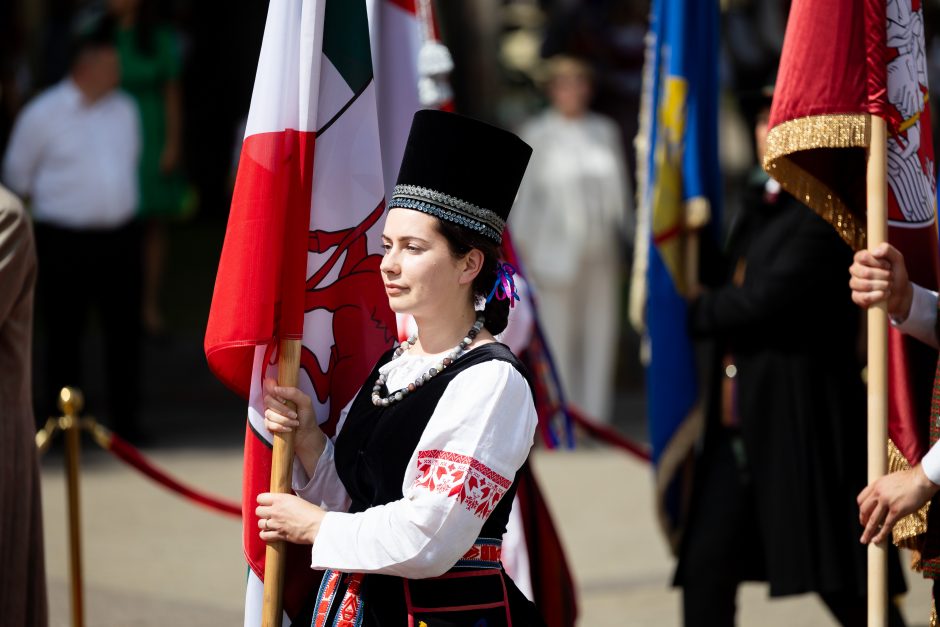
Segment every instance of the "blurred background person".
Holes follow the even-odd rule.
[[[181,169],[182,151],[182,91],[180,83],[181,62],[178,44],[173,31],[168,27],[157,22],[156,3],[151,0],[110,0],[109,8],[117,23],[116,41],[121,67],[121,87],[134,98],[140,115],[142,140],[139,168],[139,201],[137,212],[143,223],[143,256],[142,315],[143,330],[150,335],[158,335],[166,329],[160,303],[160,295],[167,251],[167,220],[180,217],[185,207],[183,200],[185,186]]]
[[[44,627],[48,624],[39,469],[34,435],[35,429],[32,404],[31,365],[34,290],[37,270],[36,252],[30,220],[19,200],[0,185],[0,371],[3,375],[0,379],[0,537],[0,615],[4,624],[32,627]]]
[[[784,191],[757,165],[746,188],[744,205],[731,227],[724,258],[702,268],[715,287],[693,301],[689,311],[690,333],[714,341],[715,359],[707,405],[704,444],[697,457],[690,515],[680,552],[674,583],[683,588],[684,625],[734,626],[738,585],[745,581],[768,581],[771,597],[817,592],[840,625],[866,625],[866,553],[857,539],[860,530],[855,497],[866,482],[865,395],[858,349],[859,319],[844,278],[853,253],[828,223]],[[756,150],[759,164],[765,151],[771,91],[763,91],[755,126]],[[891,546],[891,594],[905,589],[896,550]],[[890,604],[890,626],[905,624],[897,607]]]
[[[613,121],[587,109],[591,99],[591,69],[578,59],[560,56],[549,59],[547,91],[551,106],[523,126],[519,135],[533,147],[533,156],[517,200],[511,221],[512,235],[525,264],[526,275],[534,287],[542,322],[568,399],[592,417],[605,422],[611,419],[615,360],[618,343],[621,249],[632,206],[619,130]]]
[[[93,16],[79,21],[69,76],[28,103],[15,122],[3,162],[2,178],[11,189],[28,199],[35,223],[41,278],[38,283],[38,297],[47,340],[44,401],[52,403],[63,385],[82,386],[83,339],[93,311],[98,315],[104,337],[109,411],[116,431],[129,439],[138,439],[140,300],[140,234],[134,217],[137,204],[137,165],[140,147],[139,119],[133,100],[116,89],[120,79],[120,67],[111,20]]]

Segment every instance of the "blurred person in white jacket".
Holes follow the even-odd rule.
[[[622,240],[627,236],[632,197],[619,130],[612,120],[588,110],[592,92],[590,67],[576,59],[557,56],[549,61],[548,97],[552,106],[525,124],[519,134],[534,150],[509,223],[539,305],[541,319],[568,399],[591,416],[605,422],[611,419],[614,368],[617,348]]]

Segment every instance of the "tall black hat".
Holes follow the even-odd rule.
[[[434,110],[420,110],[414,116],[398,177],[389,208],[406,208],[420,211],[460,225],[485,235],[498,243],[533,149],[515,135],[507,131],[465,116]]]

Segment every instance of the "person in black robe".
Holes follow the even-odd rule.
[[[722,281],[700,295],[690,306],[689,327],[693,336],[713,340],[715,353],[703,444],[697,456],[690,514],[680,549],[675,584],[682,587],[685,626],[734,625],[736,592],[740,581],[768,581],[772,597],[816,592],[842,626],[866,624],[866,550],[858,541],[860,529],[856,496],[866,483],[865,394],[858,345],[859,317],[845,279],[853,251],[824,220],[784,191],[762,171],[755,171],[748,185],[744,206],[731,229]],[[770,101],[759,113],[756,128],[758,156],[762,157]],[[903,592],[904,582],[895,550],[891,556],[892,593]],[[890,625],[904,625],[898,609],[892,603]]]

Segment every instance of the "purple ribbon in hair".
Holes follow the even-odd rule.
[[[499,263],[497,266],[497,277],[493,287],[486,299],[487,304],[495,297],[499,300],[510,299],[510,308],[514,307],[514,301],[521,299],[516,291],[513,275],[516,273],[516,269],[509,263]]]

